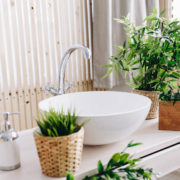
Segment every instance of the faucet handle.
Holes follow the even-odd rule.
[[[72,87],[73,87],[73,83],[66,80],[67,85],[64,89],[65,92]]]
[[[47,83],[44,89],[43,89],[47,94],[50,93],[53,95],[60,95],[59,91],[58,90],[53,88],[52,86],[51,88],[48,81]]]

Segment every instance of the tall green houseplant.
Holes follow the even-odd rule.
[[[163,10],[159,16],[157,15],[157,11],[154,7],[154,13],[144,19],[144,23],[140,26],[136,26],[126,17],[116,21],[125,25],[126,36],[127,42],[126,40],[122,46],[116,46],[117,52],[115,56],[110,57],[111,64],[103,66],[109,69],[105,77],[110,75],[114,70],[118,76],[118,74],[124,71],[125,75],[129,72],[132,81],[128,83],[131,86],[137,91],[146,91],[145,95],[149,92],[158,92],[162,93],[166,92],[170,89],[175,89],[179,86],[177,82],[180,77],[180,22],[177,20],[173,20],[162,18]],[[155,98],[148,96],[153,100]],[[158,97],[158,93],[156,93],[157,99]]]

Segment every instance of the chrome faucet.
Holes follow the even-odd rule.
[[[65,71],[67,63],[72,53],[73,52],[77,49],[81,49],[83,52],[83,54],[86,59],[86,60],[90,58],[91,57],[91,53],[90,49],[82,45],[74,45],[72,46],[67,50],[62,58],[61,63],[59,68],[58,85],[58,89],[56,89],[54,88],[49,86],[49,84],[48,82],[45,88],[45,91],[51,93],[53,95],[61,95],[65,93],[72,85],[73,84],[68,82],[67,88],[66,86],[65,88]]]

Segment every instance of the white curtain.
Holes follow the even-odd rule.
[[[154,6],[159,12],[159,4],[160,4],[158,0],[94,0],[93,5],[93,53],[94,75],[94,87],[101,88],[105,88],[110,89],[117,86],[120,90],[124,91],[128,90],[128,88],[123,77],[121,75],[118,79],[113,73],[107,78],[103,79],[103,77],[107,71],[107,69],[102,68],[102,65],[108,64],[111,62],[107,59],[111,56],[116,54],[115,45],[122,45],[125,39],[125,32],[122,25],[116,22],[115,22],[114,18],[121,18],[129,14],[131,20],[135,22],[136,25],[140,25],[143,19],[148,15],[152,13]]]

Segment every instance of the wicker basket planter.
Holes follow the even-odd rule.
[[[155,91],[146,91],[133,89],[133,91],[131,92],[138,94],[143,95],[151,99],[152,102],[150,110],[148,115],[146,119],[153,119],[158,117],[159,107],[159,92]]]
[[[84,132],[84,128],[82,127],[79,131],[73,134],[66,136],[54,137],[50,137],[42,136],[38,135],[36,131],[35,130],[33,134],[35,141],[37,150],[41,166],[42,172],[48,176],[57,177],[65,177],[67,172],[74,173],[77,171],[80,166],[82,152],[83,146]]]
[[[180,130],[180,101],[177,101],[173,106],[173,102],[169,102],[167,103],[160,101],[159,112],[159,129],[162,130]]]

